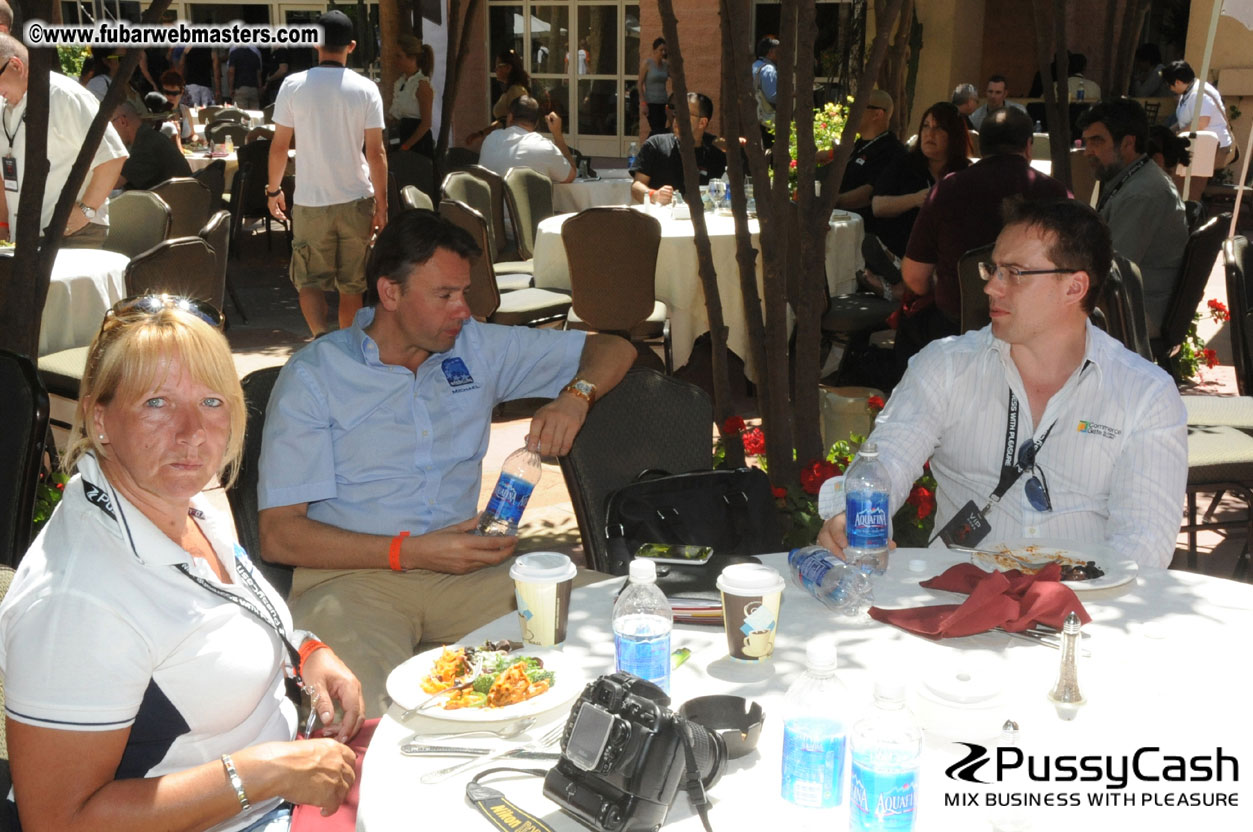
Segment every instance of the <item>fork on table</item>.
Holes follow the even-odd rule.
[[[435,770],[424,774],[420,779],[423,784],[433,784],[442,782],[454,776],[510,754],[517,749],[506,747],[488,755],[482,756],[451,766]],[[530,752],[539,751],[557,742],[561,737],[566,724],[562,721],[536,740],[522,747],[521,751]]]

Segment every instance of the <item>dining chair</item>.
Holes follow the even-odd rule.
[[[207,124],[212,122],[220,112],[228,108],[221,106],[208,106],[200,108],[196,115],[197,121],[202,124]]]
[[[569,267],[572,306],[567,314],[566,327],[616,334],[634,342],[662,338],[665,358],[663,366],[667,374],[673,370],[667,305],[655,298],[655,278],[662,226],[656,218],[625,207],[594,207],[581,212],[562,223],[561,235]],[[646,347],[641,350],[641,358],[657,360],[651,350]]]
[[[709,395],[698,386],[648,368],[631,368],[622,380],[592,408],[566,456],[558,459],[571,500],[590,568],[607,572],[610,562],[606,532],[605,504],[609,494],[636,480],[642,471],[659,470],[675,474],[707,470],[713,467],[711,437],[714,410]]]
[[[973,249],[965,253],[958,261],[959,288],[961,301],[960,332],[980,329],[990,323],[989,303],[984,288],[984,283],[978,269],[978,263],[990,260],[994,247],[994,243]]]
[[[489,226],[494,247],[493,255],[497,263],[519,260],[516,249],[508,240],[505,199],[505,184],[502,176],[494,171],[480,165],[463,165],[458,171],[477,177],[488,185],[489,191],[490,222]]]
[[[1253,308],[1250,304],[1250,289],[1247,279],[1246,262],[1250,256],[1246,237],[1237,236],[1224,241],[1223,254],[1229,315],[1228,325],[1238,396],[1185,395],[1183,399],[1188,413],[1188,423],[1192,425],[1221,425],[1253,433],[1253,378],[1249,378],[1253,368]]]
[[[1073,194],[1075,199],[1085,204],[1090,204],[1096,181],[1095,174],[1086,156],[1085,150],[1080,147],[1071,149],[1069,156],[1069,162]]]
[[[400,191],[400,196],[401,202],[405,209],[419,209],[433,211],[434,206],[429,196],[415,185],[405,185]]]
[[[237,150],[238,169],[232,182],[230,194],[231,228],[231,249],[238,257],[240,250],[240,236],[244,220],[262,219],[266,233],[267,251],[272,250],[272,223],[277,222],[287,231],[289,243],[291,231],[289,223],[273,218],[269,211],[265,194],[268,181],[268,160],[271,141],[262,139],[247,144]],[[291,193],[287,192],[287,203],[290,209],[292,204]],[[284,188],[288,191],[285,177]]]
[[[509,169],[504,176],[505,192],[513,220],[518,256],[523,260],[533,260],[535,243],[540,221],[554,215],[553,198],[553,183],[547,176],[529,167],[515,167]]]
[[[133,257],[151,248],[167,238],[171,224],[170,208],[161,197],[150,191],[130,190],[109,199],[109,224],[107,237],[101,248]]]
[[[230,106],[226,106],[218,109],[211,119],[207,119],[205,123],[210,125],[215,121],[231,121],[246,126],[251,125],[251,117],[244,111],[238,108]]]
[[[171,222],[168,237],[178,237],[195,236],[208,220],[212,213],[213,206],[212,193],[206,185],[192,177],[176,177],[166,180],[152,187],[150,191],[165,201],[170,208]]]
[[[479,163],[480,155],[478,152],[462,147],[450,147],[446,152],[444,170],[454,170],[465,166]]]
[[[150,293],[166,293],[204,300],[221,309],[224,295],[224,275],[219,269],[217,255],[212,247],[199,236],[170,238],[132,259],[125,270],[126,289],[129,296]]]
[[[32,522],[41,462],[44,451],[49,419],[49,402],[48,393],[39,378],[34,362],[27,356],[0,349],[0,390],[4,390],[3,428],[0,432],[0,553],[0,564],[16,567],[30,542],[32,535]]]
[[[230,232],[231,216],[229,211],[219,210],[210,219],[197,235],[214,250],[217,273],[225,287],[226,292],[243,321],[248,321],[228,271],[230,240]]]
[[[474,210],[484,217],[487,222],[488,240],[486,251],[491,251],[495,264],[498,249],[495,243],[496,235],[492,228],[492,201],[491,186],[486,180],[467,171],[460,170],[450,172],[445,178],[441,191],[443,199],[456,201]],[[501,292],[514,291],[531,287],[533,280],[533,270],[513,269],[500,268],[495,271],[499,288]]]
[[[1187,568],[1194,571],[1198,565],[1197,532],[1201,530],[1239,528],[1245,528],[1245,543],[1243,552],[1237,561],[1233,577],[1247,577],[1250,554],[1249,541],[1253,540],[1253,436],[1233,427],[1222,425],[1191,425],[1187,426],[1188,472],[1186,494],[1186,519],[1180,530],[1188,535]],[[1216,503],[1224,492],[1234,493],[1243,500],[1245,511],[1243,518],[1214,518]],[[1202,518],[1198,520],[1197,497],[1199,493],[1211,493],[1216,495]]]
[[[1228,212],[1210,219],[1190,235],[1185,248],[1180,274],[1168,304],[1166,314],[1159,327],[1160,335],[1150,341],[1154,360],[1179,381],[1179,369],[1176,358],[1203,297],[1213,266],[1222,248],[1222,244],[1231,216]]]
[[[389,173],[394,173],[398,188],[402,190],[406,186],[415,186],[433,200],[436,195],[433,161],[428,157],[417,152],[395,150],[388,154]]]
[[[533,326],[562,319],[570,308],[571,301],[568,295],[537,288],[527,288],[502,293],[495,278],[487,231],[487,221],[481,213],[462,203],[449,199],[440,202],[439,214],[470,233],[483,253],[471,262],[471,284],[466,295],[472,314],[478,319],[497,324]]]
[[[289,595],[292,581],[293,567],[268,561],[264,557],[260,541],[257,492],[262,435],[268,406],[273,388],[281,369],[282,365],[268,367],[251,372],[242,379],[246,416],[243,451],[234,483],[226,491],[239,541],[261,572],[284,599]]]
[[[193,172],[192,176],[206,186],[210,191],[212,196],[211,203],[211,210],[215,211],[225,204],[223,198],[226,187],[226,161],[222,159],[215,159],[202,169]]]
[[[1142,283],[1138,267],[1125,257],[1115,254],[1109,274],[1102,288],[1101,295],[1098,299],[1096,310],[1102,313],[1107,323],[1107,331],[1128,349],[1151,361],[1151,353],[1148,347],[1147,332],[1142,299]]]
[[[206,126],[204,130],[204,135],[207,142],[214,144],[223,144],[229,139],[237,148],[245,144],[251,128],[235,120],[224,120],[219,113],[219,118]]]

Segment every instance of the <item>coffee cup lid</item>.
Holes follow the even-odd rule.
[[[535,552],[516,557],[510,569],[510,577],[516,580],[536,582],[560,582],[571,579],[576,575],[577,569],[569,557],[565,554],[553,552]]]
[[[719,575],[717,586],[721,591],[736,595],[761,595],[784,590],[785,582],[779,572],[771,567],[756,563],[737,563],[725,567]]]

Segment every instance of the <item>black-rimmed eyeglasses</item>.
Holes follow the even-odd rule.
[[[1029,503],[1036,511],[1047,512],[1052,510],[1051,501],[1045,477],[1042,469],[1038,468],[1036,464],[1036,454],[1038,446],[1034,441],[1028,441],[1018,451],[1018,468],[1024,471],[1030,470],[1032,475],[1025,484],[1025,492]]]
[[[1073,274],[1081,270],[1073,269],[1022,269],[1015,266],[1003,265],[987,262],[978,262],[978,268],[981,279],[985,282],[989,282],[995,277],[999,278],[1018,287],[1022,285],[1024,277],[1036,275],[1057,274]]]

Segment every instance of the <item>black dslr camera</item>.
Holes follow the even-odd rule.
[[[668,709],[670,699],[658,686],[627,673],[614,673],[588,684],[572,709],[562,736],[562,757],[545,778],[544,794],[587,826],[600,832],[640,832],[658,829],[663,824],[681,784],[688,789],[697,808],[704,812],[704,789],[712,787],[726,770],[727,748],[720,736]]]

